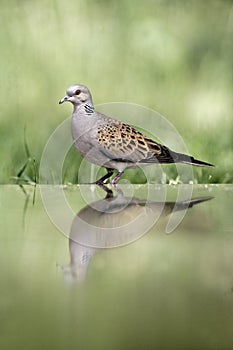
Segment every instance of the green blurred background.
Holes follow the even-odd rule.
[[[106,0],[93,1],[61,0],[7,1],[1,0],[0,62],[1,66],[0,156],[1,162],[0,183],[10,183],[15,175],[27,175],[33,179],[32,161],[24,169],[28,156],[25,149],[24,128],[30,154],[34,157],[37,171],[43,149],[49,137],[56,127],[71,114],[71,106],[67,104],[62,109],[58,104],[58,99],[64,96],[66,88],[73,83],[82,83],[88,86],[92,92],[95,104],[117,101],[133,102],[151,108],[162,114],[178,129],[193,156],[218,165],[215,169],[195,169],[195,177],[198,182],[232,183],[233,153],[232,141],[233,131],[232,106],[233,75],[232,66],[232,28],[233,18],[232,1],[222,0],[201,1],[197,0],[181,1],[171,0],[155,1],[127,0],[118,2]],[[80,156],[72,149],[65,164],[66,168],[64,182],[76,182]],[[173,167],[165,168],[170,178],[175,178],[176,174]],[[135,179],[135,173],[130,172],[131,181],[140,182],[140,176]]]

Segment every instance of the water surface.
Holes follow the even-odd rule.
[[[1,287],[0,310],[1,319],[0,342],[1,349],[64,349],[68,348],[91,349],[233,349],[232,325],[233,321],[233,247],[232,217],[233,186],[195,186],[191,197],[197,199],[189,209],[184,196],[189,197],[189,186],[184,187],[178,213],[187,208],[186,215],[176,229],[168,234],[166,229],[178,192],[178,186],[155,187],[149,195],[149,202],[145,202],[148,196],[148,189],[145,185],[131,188],[122,199],[108,198],[101,188],[94,195],[92,187],[66,187],[64,195],[74,214],[70,224],[71,239],[60,232],[48,217],[41,200],[39,188],[36,192],[33,206],[33,188],[26,186],[27,198],[19,186],[0,186],[1,210],[0,258]],[[113,228],[128,225],[130,221],[130,231],[121,232],[112,239]],[[153,226],[145,233],[133,235],[137,231],[142,231],[143,225]],[[80,240],[89,238],[89,246],[80,245]],[[87,228],[85,222],[91,223],[92,231]],[[125,198],[131,198],[131,202],[124,203]],[[165,205],[158,204],[165,197]],[[54,208],[58,204],[54,196]],[[156,221],[153,225],[153,215]],[[61,223],[63,218],[60,211]]]

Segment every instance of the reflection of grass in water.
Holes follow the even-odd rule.
[[[25,151],[20,142],[20,136],[26,124],[28,141],[32,145],[35,158],[39,161],[44,146],[51,133],[59,123],[71,113],[70,107],[58,108],[57,101],[63,95],[67,86],[75,82],[85,83],[92,90],[95,104],[113,101],[124,101],[137,103],[158,110],[174,124],[184,139],[191,153],[197,158],[216,164],[218,168],[211,170],[195,170],[195,177],[198,182],[231,182],[233,173],[232,154],[232,88],[231,1],[190,1],[185,4],[178,1],[151,2],[147,7],[140,1],[124,1],[119,5],[104,1],[94,2],[80,2],[70,0],[68,8],[64,0],[55,3],[46,1],[46,6],[41,6],[41,2],[19,2],[13,0],[11,7],[4,1],[0,12],[2,27],[0,34],[1,46],[0,65],[5,68],[1,73],[1,82],[2,86],[0,98],[1,107],[0,154],[2,163],[1,174],[1,182],[5,184],[21,165]],[[76,166],[74,170],[64,169],[66,182],[76,182]],[[21,174],[32,174],[29,162]],[[173,169],[169,171],[169,178],[175,179],[177,175]],[[132,174],[131,181],[143,181],[143,179]],[[81,159],[76,157],[77,165]]]

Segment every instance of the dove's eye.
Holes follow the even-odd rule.
[[[75,95],[79,95],[81,92],[81,90],[79,89],[75,91]]]

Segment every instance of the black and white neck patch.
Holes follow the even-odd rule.
[[[85,104],[84,106],[85,112],[89,115],[90,115],[94,113],[94,107],[88,104]]]

